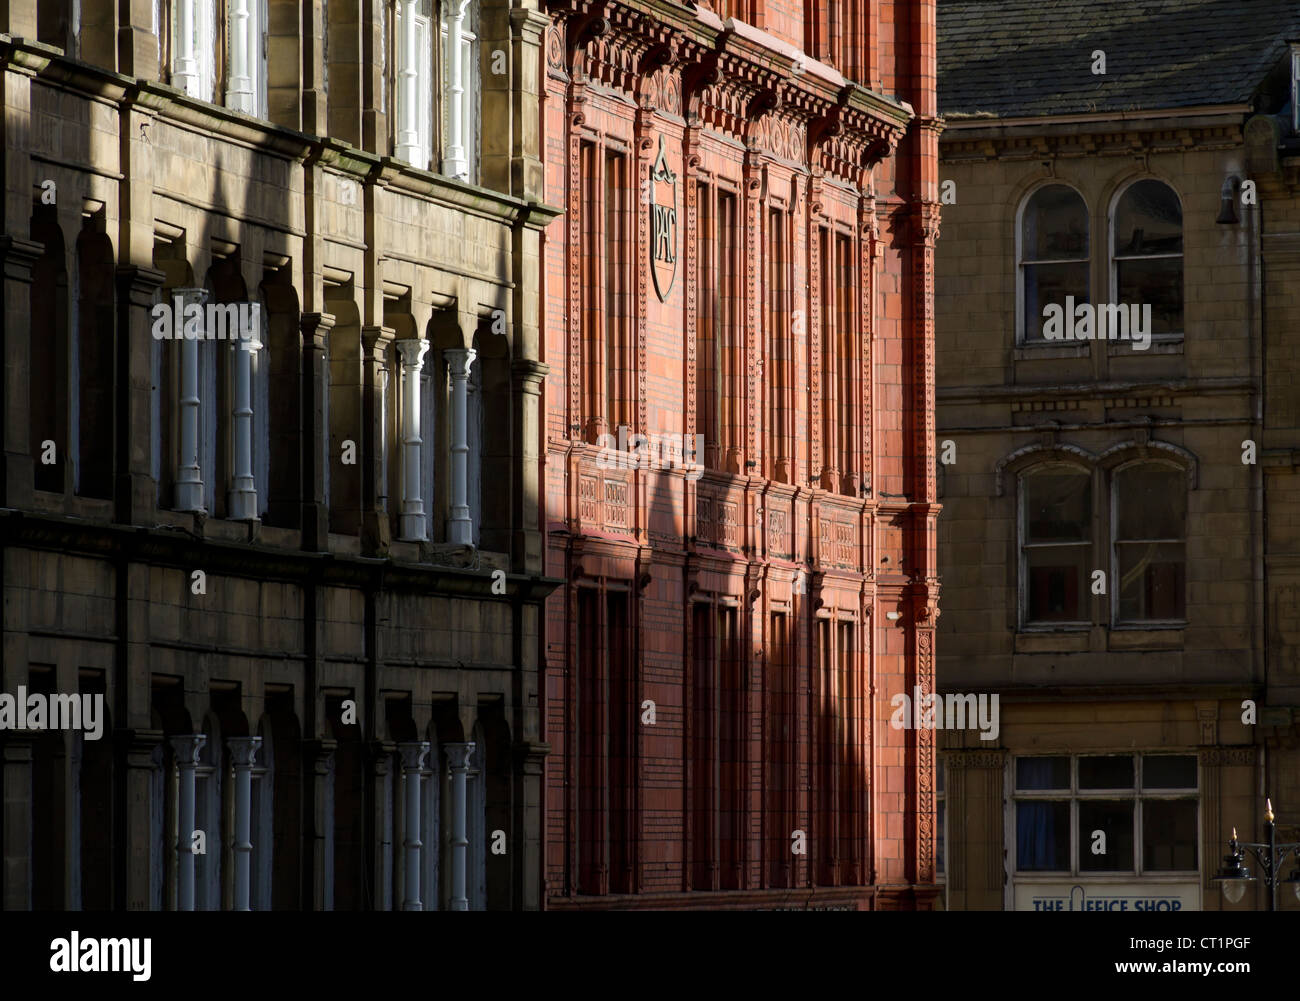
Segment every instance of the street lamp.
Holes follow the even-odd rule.
[[[1234,826],[1228,854],[1224,859],[1224,864],[1212,881],[1218,884],[1228,903],[1238,903],[1243,897],[1248,884],[1258,881],[1243,863],[1246,850],[1253,855],[1262,869],[1263,877],[1270,889],[1270,910],[1277,910],[1277,889],[1280,881],[1291,887],[1296,896],[1300,901],[1300,843],[1278,845],[1276,838],[1276,829],[1270,800],[1266,799],[1265,829],[1266,843],[1240,842]],[[1281,870],[1288,857],[1294,855],[1299,865],[1285,881],[1281,880]]]

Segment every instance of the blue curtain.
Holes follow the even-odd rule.
[[[1057,832],[1057,803],[1049,802],[1019,801],[1017,805],[1017,869],[1022,870],[1056,870],[1068,868],[1068,860],[1056,858]],[[1053,768],[1058,758],[1019,758],[1016,763],[1016,786],[1023,789],[1047,789],[1055,787]]]

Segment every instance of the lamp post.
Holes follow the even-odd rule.
[[[1257,881],[1244,864],[1245,852],[1249,851],[1259,864],[1270,890],[1270,910],[1277,910],[1277,891],[1280,881],[1289,884],[1300,900],[1300,843],[1278,844],[1271,801],[1266,798],[1265,829],[1266,843],[1239,842],[1235,826],[1229,845],[1229,853],[1224,859],[1224,864],[1212,881],[1218,884],[1228,903],[1238,903],[1242,898],[1248,884]],[[1286,880],[1281,880],[1281,871],[1289,856],[1296,856],[1297,867]]]

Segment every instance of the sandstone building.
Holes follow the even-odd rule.
[[[941,453],[939,563],[944,589],[938,681],[941,691],[1001,695],[1001,735],[990,742],[971,730],[944,733],[947,907],[958,909],[1215,909],[1226,906],[1213,882],[1233,828],[1259,842],[1269,796],[1285,842],[1300,826],[1300,661],[1297,657],[1297,572],[1300,567],[1300,394],[1294,385],[1300,360],[1300,121],[1296,117],[1300,15],[1284,1],[1241,0],[1227,25],[1217,5],[942,0],[938,10],[943,237],[937,259],[938,431]],[[1053,338],[1052,306],[1106,318],[1108,337]],[[1237,907],[1267,907],[1268,894],[1256,886]],[[1125,332],[1116,306],[1138,306]]]
[[[732,907],[932,908],[934,900],[933,733],[890,728],[890,696],[932,686],[936,606],[932,268],[937,225],[934,9],[930,0],[840,0],[816,6],[764,0],[685,4],[654,0],[582,3],[547,3],[542,141],[545,201],[566,211],[545,233],[543,261],[546,571],[567,583],[548,598],[546,632],[546,890],[549,908]]]
[[[0,690],[104,694],[112,720],[99,742],[68,732],[0,731],[4,908],[401,909],[538,908],[541,904],[540,612],[546,592],[538,511],[541,353],[538,305],[541,230],[557,213],[543,206],[538,124],[544,16],[524,2],[409,0],[35,0],[5,5],[0,30],[4,116],[2,549],[5,615]],[[260,317],[247,341],[155,339],[155,306],[240,306]]]

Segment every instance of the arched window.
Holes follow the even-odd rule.
[[[1087,206],[1079,193],[1067,185],[1054,183],[1036,189],[1022,206],[1018,234],[1019,342],[1043,342],[1044,308],[1050,305],[1058,305],[1064,310],[1089,301],[1089,232]]]
[[[1092,535],[1091,474],[1086,470],[1066,464],[1044,464],[1027,471],[1020,479],[1020,569],[1022,622],[1026,624],[1069,623],[1083,624],[1090,621],[1087,599]]]
[[[1117,623],[1182,622],[1185,618],[1185,592],[1187,481],[1185,470],[1170,464],[1148,462],[1120,467],[1113,475],[1113,573]]]
[[[1150,309],[1151,320],[1146,332],[1151,336],[1182,335],[1184,328],[1183,303],[1183,246],[1181,201],[1169,186],[1158,180],[1144,178],[1126,187],[1115,204],[1112,227],[1112,293],[1114,303]]]

